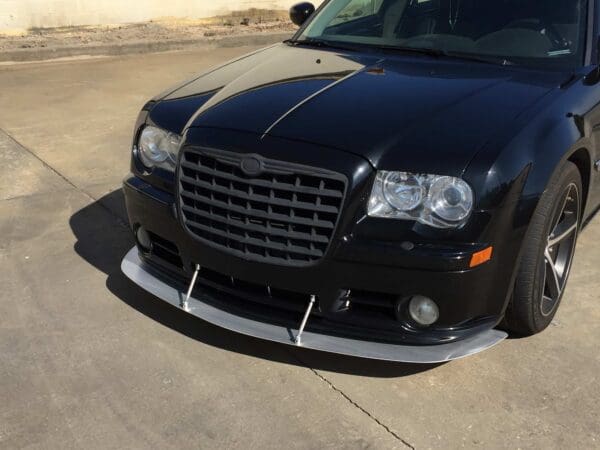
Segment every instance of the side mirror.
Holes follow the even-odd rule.
[[[315,11],[315,7],[312,3],[306,2],[302,2],[304,3],[299,3],[291,7],[289,12],[291,21],[298,26],[302,26],[306,21]]]

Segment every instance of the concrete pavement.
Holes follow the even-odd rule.
[[[0,67],[0,201],[0,448],[239,448],[321,448],[325,447],[416,448],[600,448],[599,331],[600,220],[596,218],[583,232],[570,284],[555,323],[544,334],[528,339],[511,339],[478,356],[439,366],[415,366],[358,360],[280,346],[226,332],[164,305],[127,281],[119,272],[120,259],[133,244],[126,226],[120,183],[128,168],[130,140],[134,120],[144,101],[171,84],[253,48],[248,47]]]

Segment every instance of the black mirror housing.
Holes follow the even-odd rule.
[[[290,8],[290,18],[293,23],[298,26],[302,26],[306,21],[315,11],[315,7],[312,3],[308,2],[303,2],[295,5]]]

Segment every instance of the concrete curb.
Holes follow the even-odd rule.
[[[131,54],[150,53],[190,49],[249,46],[262,45],[268,45],[282,41],[291,37],[293,33],[269,32],[253,34],[228,36],[217,38],[188,39],[168,41],[151,41],[129,42],[120,44],[110,43],[110,44],[70,46],[65,47],[22,49],[4,52],[0,53],[0,62],[23,62],[38,61],[81,56],[114,56]]]

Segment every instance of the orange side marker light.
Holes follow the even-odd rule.
[[[470,263],[470,268],[473,268],[483,264],[491,260],[493,252],[493,247],[491,246],[483,250],[473,254]]]

